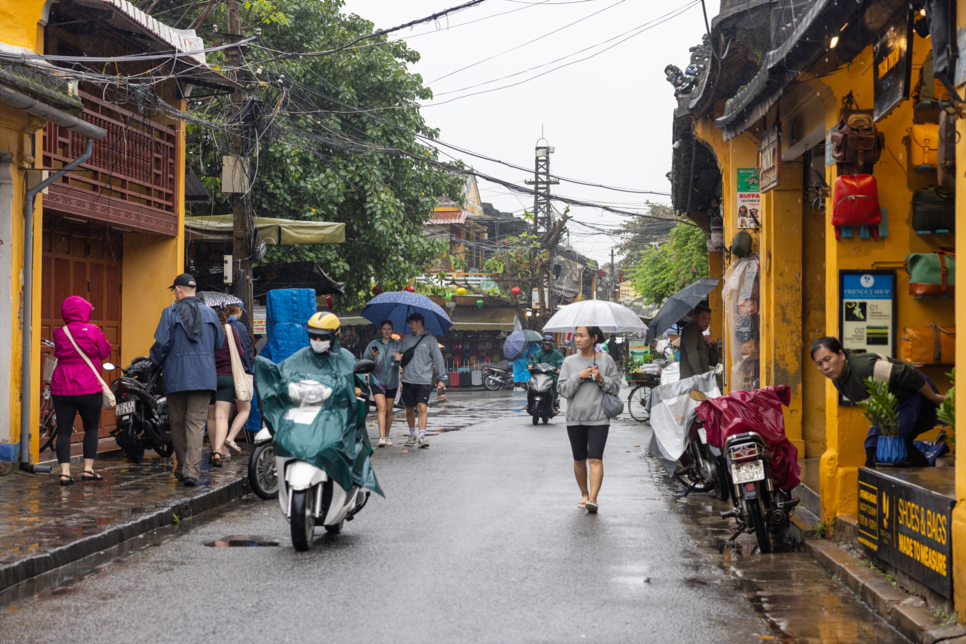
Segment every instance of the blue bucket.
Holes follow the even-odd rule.
[[[878,440],[876,451],[876,459],[878,463],[891,465],[895,465],[904,462],[907,458],[907,451],[904,437],[900,436],[880,436]]]

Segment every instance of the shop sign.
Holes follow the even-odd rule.
[[[908,10],[903,9],[897,12],[887,25],[882,36],[874,46],[873,59],[874,104],[873,119],[877,122],[883,118],[897,105],[909,97],[912,65],[912,49],[909,45],[912,41],[912,24],[908,17]]]
[[[780,185],[781,177],[781,123],[777,120],[771,127],[767,129],[761,139],[759,147],[760,167],[760,180],[759,193],[765,193]]]
[[[855,350],[882,354],[895,359],[897,352],[897,327],[896,272],[888,270],[839,270],[839,338],[845,350]],[[852,402],[840,393],[838,403],[848,405]]]
[[[736,172],[737,202],[736,201],[737,223],[737,229],[752,229],[758,227],[760,208],[759,177],[757,168],[737,168]]]
[[[867,468],[860,468],[859,476],[858,540],[870,554],[893,565],[947,598],[952,598],[952,511],[956,500]]]

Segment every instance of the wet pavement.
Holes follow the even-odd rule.
[[[144,536],[0,594],[0,642],[185,642],[203,638],[216,641],[449,642],[906,642],[809,557],[798,551],[759,556],[744,536],[733,549],[721,547],[730,532],[711,498],[676,499],[658,464],[645,456],[646,430],[625,418],[611,425],[599,515],[589,515],[575,506],[578,496],[563,418],[535,427],[523,412],[525,393],[454,392],[430,415],[431,447],[421,450],[404,449],[405,432],[396,424],[395,447],[375,450],[374,465],[388,499],[376,498],[338,535],[318,535],[313,551],[296,554],[277,502],[245,499]]]

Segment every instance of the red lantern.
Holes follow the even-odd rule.
[[[379,295],[383,293],[383,291],[381,288],[377,287],[376,286],[373,290],[373,292],[375,295]]]
[[[325,301],[330,310],[332,309],[333,303],[333,295],[329,295],[325,297]]]
[[[406,286],[404,290],[408,292],[413,293],[415,292],[415,288],[412,286]]]
[[[521,293],[521,289],[518,287],[514,287],[511,289],[511,293],[516,296],[517,296]]]

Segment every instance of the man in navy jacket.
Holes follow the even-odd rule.
[[[180,274],[171,287],[177,301],[164,310],[155,333],[155,342],[150,351],[151,360],[161,368],[168,407],[172,439],[176,458],[174,474],[187,487],[194,487],[199,479],[205,426],[211,393],[217,389],[217,380],[214,353],[224,344],[225,336],[216,313],[196,297],[196,281],[189,274]]]

